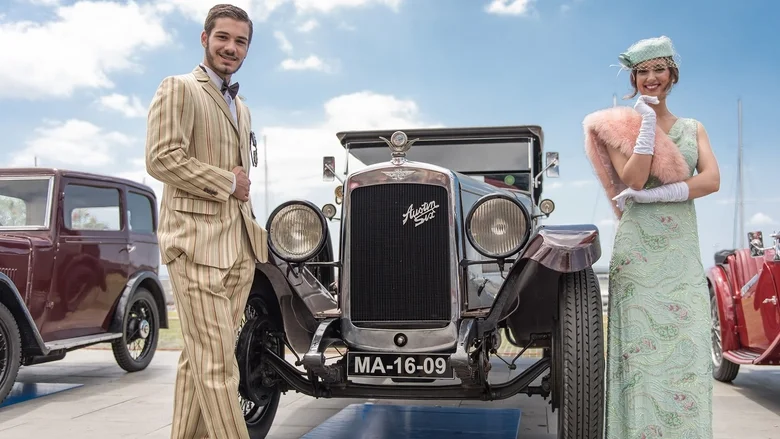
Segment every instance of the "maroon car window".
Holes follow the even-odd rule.
[[[8,228],[37,226],[41,227],[47,225],[47,207],[49,199],[50,178],[34,178],[11,177],[0,179],[0,227]]]
[[[71,230],[92,230],[115,231],[121,230],[120,199],[120,190],[109,188],[103,188],[74,184],[70,184],[65,187],[63,210],[65,226]]]
[[[153,205],[151,199],[146,196],[137,193],[129,192],[127,195],[127,213],[129,229],[132,233],[136,233],[155,234],[153,210]]]

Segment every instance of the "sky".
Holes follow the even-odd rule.
[[[322,156],[334,154],[339,172],[344,171],[345,155],[334,134],[342,130],[537,124],[543,126],[546,151],[559,151],[561,177],[547,184],[543,195],[557,205],[547,224],[596,224],[601,232],[603,254],[596,266],[604,268],[609,262],[616,219],[584,153],[582,121],[587,114],[611,106],[615,94],[619,105],[634,105],[621,97],[630,92],[628,75],[616,68],[618,54],[640,39],[664,35],[672,39],[681,59],[681,77],[667,104],[676,116],[697,118],[706,128],[721,170],[721,191],[696,201],[703,266],[712,266],[714,251],[733,246],[738,146],[738,99],[742,101],[743,117],[745,231],[762,230],[769,246],[769,234],[780,229],[780,194],[775,193],[771,177],[780,157],[780,125],[777,114],[780,28],[776,24],[780,4],[769,0],[738,2],[719,0],[631,2],[612,0],[240,0],[233,4],[246,8],[254,22],[254,36],[246,62],[234,77],[250,110],[259,143],[259,166],[250,170],[253,204],[261,224],[277,204],[290,199],[309,199],[319,206],[332,201],[335,182],[322,182]],[[128,1],[0,0],[0,130],[6,138],[0,144],[0,166],[33,166],[57,167],[121,176],[149,184],[161,196],[163,186],[145,173],[144,148],[147,108],[159,84],[165,76],[190,72],[204,56],[199,37],[207,11],[216,1],[186,0]]]

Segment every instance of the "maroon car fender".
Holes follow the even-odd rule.
[[[48,354],[49,350],[47,349],[37,328],[15,284],[7,275],[0,273],[0,303],[4,304],[15,318],[21,332],[22,338],[22,350],[25,355],[43,355]]]
[[[132,275],[128,281],[113,312],[109,314],[108,329],[109,332],[118,333],[123,331],[123,327],[126,309],[128,302],[139,286],[143,286],[151,293],[155,300],[158,310],[160,328],[169,328],[164,289],[155,273],[148,271],[141,271]]]
[[[739,349],[740,345],[737,335],[736,309],[731,284],[725,270],[720,266],[715,266],[708,271],[707,276],[709,286],[716,299],[721,329],[722,348],[723,352]]]

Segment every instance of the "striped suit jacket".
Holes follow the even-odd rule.
[[[256,221],[250,201],[242,202],[230,195],[233,183],[232,168],[242,166],[248,176],[251,166],[249,153],[251,114],[238,95],[235,100],[238,124],[234,119],[224,98],[206,72],[197,67],[188,74],[167,77],[161,82],[151,103],[147,121],[146,168],[150,176],[164,183],[158,232],[162,263],[167,264],[183,253],[196,263],[219,268],[229,268],[238,257],[242,243],[242,223],[246,227],[255,257],[260,262],[267,262],[267,233]]]

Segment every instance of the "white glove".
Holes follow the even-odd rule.
[[[634,108],[642,117],[642,121],[638,137],[634,149],[634,154],[652,155],[654,151],[656,120],[656,113],[647,103],[659,104],[658,98],[644,95],[640,95],[635,104]]]
[[[678,182],[657,187],[650,189],[636,190],[628,188],[623,191],[612,199],[616,202],[618,208],[623,211],[627,199],[632,198],[635,202],[640,203],[667,202],[680,202],[688,200],[689,194],[689,186],[684,182]]]

